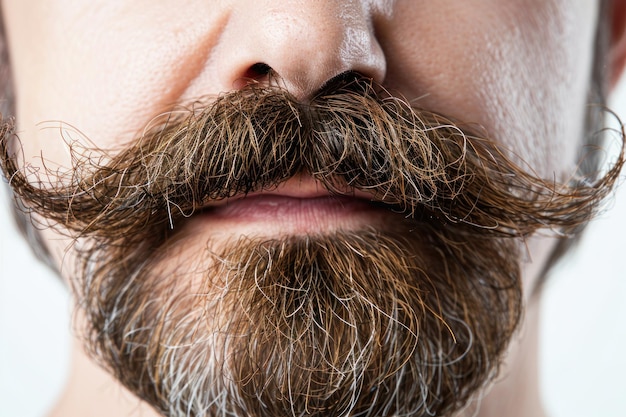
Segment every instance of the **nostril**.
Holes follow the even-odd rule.
[[[261,83],[268,84],[271,76],[274,72],[272,68],[268,65],[264,63],[260,62],[252,65],[241,75],[241,77],[235,80],[233,86],[236,89],[241,89],[248,85]]]
[[[270,66],[264,63],[254,63],[256,64],[252,65],[248,71],[250,78],[262,78],[266,76],[268,76],[272,69]]]
[[[365,80],[372,80],[371,78],[361,74],[357,71],[350,70],[341,73],[333,77],[325,82],[318,91],[323,91],[328,89],[332,89],[335,85],[348,86],[353,86],[357,85]]]
[[[246,85],[258,83],[268,81],[269,77],[272,72],[272,68],[268,65],[264,63],[255,63],[248,68],[244,73],[238,83],[240,88]]]

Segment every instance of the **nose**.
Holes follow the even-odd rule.
[[[300,100],[305,100],[321,88],[327,81],[344,72],[353,71],[382,83],[385,76],[386,64],[383,51],[376,39],[374,28],[374,12],[369,5],[370,0],[256,0],[251,2],[243,1],[236,2],[221,35],[214,58],[218,60],[215,64],[219,74],[221,84],[228,89],[237,89],[253,80],[266,83],[270,77]]]

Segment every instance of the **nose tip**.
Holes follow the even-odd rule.
[[[247,9],[234,12],[221,38],[218,68],[223,85],[228,89],[238,89],[251,82],[265,82],[274,81],[301,101],[308,99],[330,80],[343,73],[352,71],[382,83],[385,76],[386,64],[382,49],[376,39],[370,13],[365,5],[358,1],[343,2],[318,0],[312,1],[288,1],[278,2],[258,0]]]

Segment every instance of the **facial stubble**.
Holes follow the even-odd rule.
[[[31,185],[8,152],[7,134],[4,139],[3,168],[20,198],[32,209],[62,225],[88,245],[77,251],[83,275],[72,282],[89,320],[87,332],[94,355],[131,390],[167,416],[269,416],[284,415],[353,416],[403,416],[446,415],[464,406],[495,374],[522,311],[518,240],[540,228],[572,228],[587,220],[615,180],[622,161],[592,186],[555,185],[534,177],[510,162],[492,141],[471,134],[441,116],[415,110],[364,80],[340,80],[305,106],[284,92],[253,87],[218,98],[210,107],[165,121],[111,160],[97,165],[87,152],[74,151],[77,163],[65,185],[44,188]],[[177,232],[189,217],[214,201],[272,188],[304,172],[335,193],[358,188],[389,209],[388,228],[344,230],[318,235],[235,239],[218,251],[213,245],[194,245],[196,263],[179,263],[172,254],[185,252],[185,235]]]

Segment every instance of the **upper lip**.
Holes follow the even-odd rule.
[[[331,191],[326,188],[322,183],[307,175],[301,175],[283,182],[273,189],[252,192],[244,195],[240,195],[221,200],[215,200],[206,205],[209,207],[218,207],[245,198],[251,197],[274,196],[284,197],[298,199],[312,199],[338,196],[358,199],[370,202],[375,200],[373,195],[364,191],[352,187],[346,186],[345,188]]]

